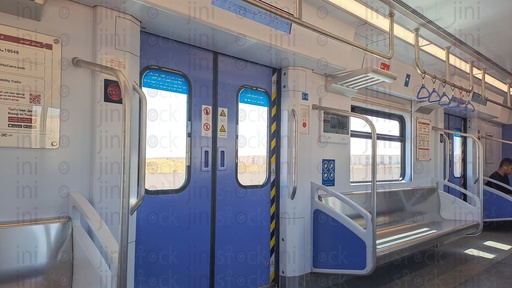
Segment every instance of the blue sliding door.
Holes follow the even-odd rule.
[[[273,69],[150,34],[141,33],[141,84],[148,97],[148,124],[146,174],[146,198],[138,211],[135,264],[135,287],[258,287],[271,283],[271,193],[272,175],[270,162],[275,149],[271,148],[271,107],[276,104],[271,99]]]

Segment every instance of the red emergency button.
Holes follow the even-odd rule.
[[[302,128],[306,128],[307,124],[306,122],[303,122],[302,126],[304,127]]]

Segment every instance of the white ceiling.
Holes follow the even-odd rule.
[[[428,39],[441,47],[452,46],[451,52],[466,60],[475,60],[475,65],[480,68],[486,67],[488,73],[503,81],[512,78],[512,16],[512,1],[504,0],[406,0],[364,0],[359,1],[383,13],[395,12],[395,21],[412,30],[419,27],[421,37]],[[435,30],[411,13],[407,13],[398,5],[401,1],[412,8],[465,43],[468,47],[462,47],[453,43],[448,42],[446,37],[439,35]],[[397,42],[397,57],[409,62],[414,56],[413,50],[403,53],[399,45],[406,45],[402,42]],[[470,51],[469,47],[474,49],[506,70],[502,72],[491,63],[482,59]],[[366,28],[359,28],[358,33],[364,36]],[[439,66],[442,71],[442,62]]]

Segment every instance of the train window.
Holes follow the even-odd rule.
[[[269,154],[269,107],[270,103],[268,93],[261,89],[250,87],[242,87],[239,93],[238,112],[238,130],[237,153],[237,178],[239,183],[243,186],[258,186],[262,185],[266,182],[268,174]]]
[[[405,173],[405,120],[403,116],[396,114],[359,107],[352,107],[353,112],[364,115],[371,119],[376,128],[377,136],[377,181],[399,181],[403,180]],[[371,181],[371,132],[367,124],[363,120],[351,117],[350,122],[351,137],[350,142],[350,182],[366,182]]]
[[[174,190],[180,189],[185,184],[188,177],[189,150],[190,146],[187,128],[189,113],[189,83],[185,75],[179,72],[157,68],[148,68],[142,72],[142,89],[147,96],[147,120],[146,169],[146,189],[150,191]]]
[[[463,151],[462,144],[463,146],[462,140],[462,136],[459,134],[454,134],[453,139],[453,153],[454,165],[453,169],[454,173],[454,177],[459,178],[462,176],[462,149]],[[457,128],[453,130],[455,131],[453,132],[462,132],[462,130],[458,128]]]

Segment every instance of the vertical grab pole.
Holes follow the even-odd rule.
[[[294,200],[295,196],[296,196],[298,176],[298,132],[299,134],[298,127],[298,121],[295,109],[291,109],[292,114],[294,123],[294,138],[293,159],[293,163],[292,184],[293,186],[291,196],[291,200]]]
[[[432,130],[438,131],[442,133],[455,134],[471,138],[478,148],[476,149],[477,155],[477,161],[478,161],[476,166],[478,171],[476,172],[477,176],[474,182],[476,184],[478,181],[478,194],[480,202],[480,212],[481,220],[483,217],[483,203],[482,205],[483,197],[483,163],[484,161],[482,152],[483,148],[482,144],[477,137],[471,134],[464,133],[458,132],[453,131],[433,126]],[[480,226],[479,230],[476,235],[480,233],[483,229],[483,221],[480,221]]]
[[[130,150],[131,144],[130,140],[131,128],[131,90],[125,75],[119,70],[114,68],[88,61],[83,60],[77,57],[73,57],[72,62],[75,67],[80,67],[87,68],[94,71],[115,77],[118,81],[121,89],[121,93],[123,100],[122,124],[123,144],[121,148],[122,160],[121,172],[122,178],[121,183],[120,200],[121,204],[120,211],[120,235],[119,252],[117,277],[113,276],[112,282],[115,283],[115,278],[117,278],[117,285],[112,284],[119,288],[123,288],[127,287],[128,246],[128,225],[130,209],[130,205],[129,201],[130,195]]]
[[[372,239],[372,257],[373,261],[371,270],[372,272],[376,265],[376,221],[377,217],[376,215],[377,207],[376,209],[377,202],[376,198],[377,186],[377,135],[375,126],[371,120],[366,116],[340,109],[332,108],[313,104],[312,107],[313,110],[319,110],[338,114],[353,117],[358,118],[364,121],[370,128],[372,137],[371,148],[372,153],[371,160],[371,214]]]
[[[134,81],[133,86],[134,91],[139,95],[140,101],[140,126],[139,145],[138,178],[138,187],[139,195],[136,201],[131,205],[130,210],[130,215],[133,215],[142,203],[145,195],[145,179],[146,157],[146,145],[147,123],[147,99],[144,93],[138,85]]]
[[[448,163],[450,155],[450,151],[451,147],[449,144],[449,139],[445,134],[441,132],[440,135],[444,138],[445,144],[445,157],[444,162],[445,174],[444,181],[447,181],[448,183],[449,177],[449,165]]]

